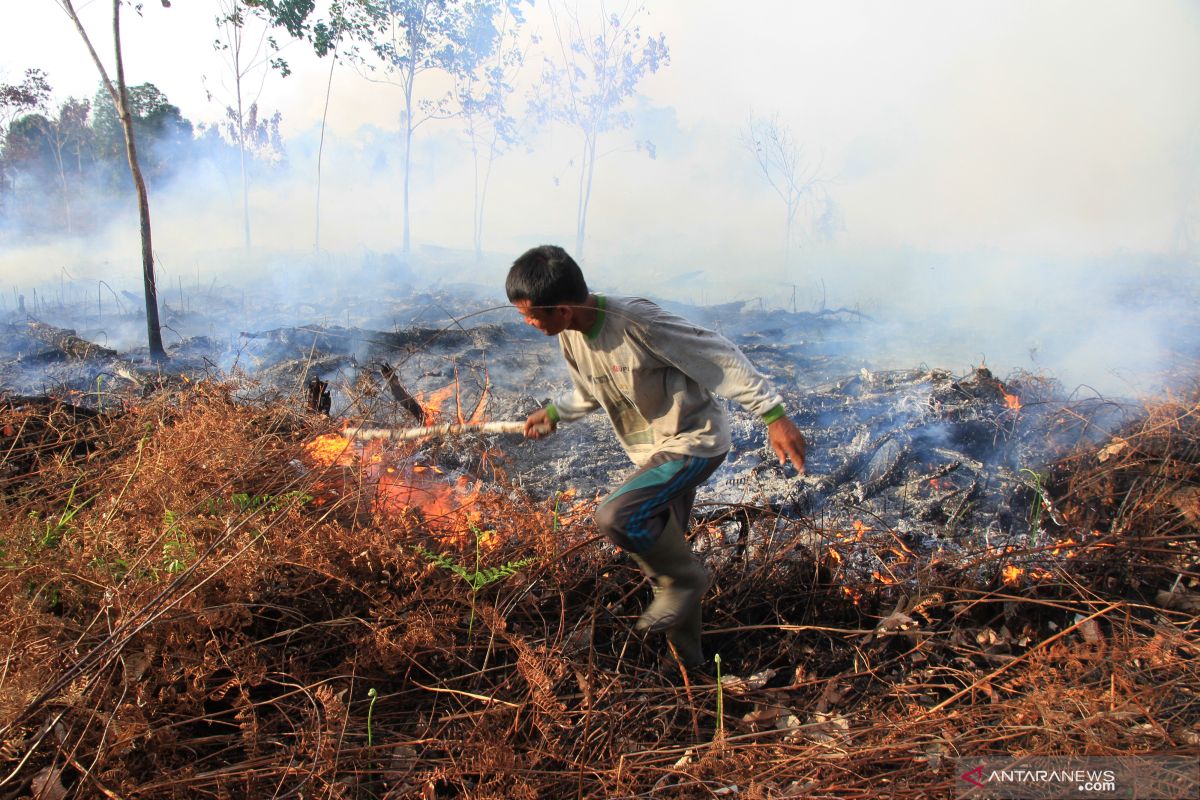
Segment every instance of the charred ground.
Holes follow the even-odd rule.
[[[538,443],[477,438],[349,450],[333,460],[317,458],[312,444],[350,421],[387,427],[417,424],[380,373],[386,363],[425,408],[438,396],[443,415],[518,418],[563,384],[554,344],[467,292],[411,295],[374,319],[203,333],[216,317],[176,312],[170,372],[151,370],[134,352],[70,351],[14,315],[0,365],[5,395],[0,422],[5,666],[0,676],[1,796],[86,797],[652,797],[925,796],[952,792],[955,756],[1195,752],[1200,721],[1197,668],[1198,401],[1193,392],[1139,404],[1068,395],[1048,377],[928,368],[884,369],[834,348],[863,324],[858,314],[791,314],[730,306],[685,312],[731,336],[761,368],[777,377],[811,442],[811,477],[796,479],[773,464],[755,422],[734,409],[735,452],[699,500],[695,544],[715,576],[706,608],[706,651],[722,655],[722,674],[682,676],[630,628],[648,592],[635,566],[598,540],[589,515],[597,495],[628,467],[599,417]],[[43,323],[94,342],[98,328],[77,310],[38,309]],[[304,387],[315,377],[331,386],[332,417],[308,412]],[[442,308],[455,308],[459,322],[434,322]]]

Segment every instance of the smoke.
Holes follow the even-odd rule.
[[[1200,69],[1200,20],[1193,5],[1167,2],[1146,10],[1121,3],[929,3],[895,8],[852,2],[799,8],[795,3],[756,3],[738,16],[696,14],[688,3],[650,3],[643,30],[666,33],[673,63],[645,81],[629,128],[605,134],[589,201],[583,266],[598,289],[697,304],[748,300],[748,309],[855,310],[870,318],[854,328],[863,364],[1044,371],[1065,383],[1122,395],[1151,390],[1197,346],[1188,308],[1196,296],[1196,231],[1200,229],[1200,99],[1188,82]],[[520,125],[530,137],[491,168],[481,261],[472,249],[472,206],[478,177],[468,144],[455,121],[431,121],[417,131],[411,179],[412,254],[401,254],[403,162],[397,91],[338,67],[322,157],[319,246],[316,189],[319,119],[329,65],[291,53],[294,75],[260,100],[264,113],[282,107],[287,164],[253,174],[249,194],[253,248],[244,248],[240,176],[232,164],[206,158],[181,165],[175,179],[150,193],[161,300],[200,314],[217,287],[249,293],[238,325],[250,328],[313,322],[388,323],[388,297],[455,284],[487,286],[499,303],[506,264],[530,245],[553,241],[574,250],[581,142],[577,132]],[[136,218],[130,193],[114,196],[105,229],[85,238],[33,243],[0,237],[0,303],[11,310],[19,293],[62,294],[74,280],[79,297],[141,294]],[[784,244],[785,209],[743,142],[750,114],[776,114],[801,144],[832,204],[833,236],[822,240],[816,211],[802,210],[791,247]],[[202,113],[159,76],[130,76],[155,80],[191,119]]]
[[[696,304],[749,300],[748,309],[854,309],[871,318],[854,329],[862,341],[857,354],[872,368],[927,364],[961,371],[983,363],[1002,374],[1014,369],[1046,372],[1069,386],[1085,383],[1100,392],[1127,395],[1152,390],[1180,346],[1175,330],[1196,290],[1193,265],[1185,253],[1172,259],[1147,251],[1070,254],[1035,247],[944,250],[873,246],[876,235],[858,237],[854,214],[847,210],[847,229],[832,241],[782,248],[783,208],[761,186],[735,141],[716,148],[717,132],[697,130],[678,151],[660,150],[656,160],[633,148],[612,155],[595,185],[583,264],[595,288]],[[322,168],[320,251],[316,252],[316,167],[312,133],[289,142],[287,169],[254,177],[249,194],[253,249],[244,249],[239,176],[211,162],[199,162],[151,195],[160,302],[203,314],[203,297],[215,285],[249,290],[248,307],[234,326],[245,330],[306,323],[359,324],[384,312],[390,296],[465,282],[490,287],[499,303],[504,272],[514,256],[530,245],[550,241],[573,248],[575,180],[569,169],[571,143],[550,138],[531,152],[512,153],[495,164],[484,260],[476,261],[470,246],[473,172],[452,133],[427,137],[414,154],[412,225],[417,246],[409,258],[399,252],[402,230],[400,145],[391,132],[366,127],[349,138],[327,137]],[[117,197],[108,213],[112,222],[99,236],[5,249],[0,256],[3,305],[12,308],[17,293],[60,294],[71,282],[106,303],[110,293],[140,295],[141,268],[136,216],[129,198]],[[134,347],[145,333],[132,326],[118,334],[108,330],[111,345]],[[312,319],[296,318],[297,307],[311,309]]]

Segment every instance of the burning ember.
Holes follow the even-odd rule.
[[[315,464],[326,467],[339,466],[352,467],[358,462],[358,454],[353,443],[341,435],[336,433],[321,435],[304,445],[305,452]]]
[[[464,413],[460,383],[456,371],[454,381],[446,386],[428,393],[420,401],[424,414],[425,424],[430,425],[442,422],[453,422],[464,424],[482,422],[486,419],[484,411],[489,397],[490,382],[486,373],[484,375],[484,384],[474,408],[469,414]],[[453,399],[454,409],[452,413],[446,408]]]
[[[363,442],[347,437],[342,432],[318,436],[303,447],[308,457],[315,465],[326,467],[361,467],[364,483],[373,490],[372,509],[380,516],[398,518],[418,516],[427,531],[442,536],[465,537],[482,522],[483,516],[479,501],[485,494],[482,483],[463,476],[449,478],[437,465],[421,462],[418,444],[391,446],[378,439]],[[468,414],[463,408],[457,378],[455,382],[420,396],[419,402],[425,423],[436,423],[440,421],[461,424],[482,423],[487,396],[487,384],[474,408]],[[486,546],[490,537],[479,540]]]
[[[485,493],[481,484],[462,475],[452,481],[446,480],[433,470],[423,468],[418,465],[405,470],[389,468],[379,476],[374,506],[377,512],[386,516],[400,516],[419,513],[432,533],[464,535],[470,527],[481,523],[483,515],[479,502]]]
[[[1023,579],[1028,582],[1044,581],[1053,577],[1054,573],[1048,570],[1036,567],[1024,568],[1009,564],[1005,566],[1001,572],[1002,583],[1006,585],[1014,585]]]

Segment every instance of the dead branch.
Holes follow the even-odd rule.
[[[414,419],[422,423],[426,422],[425,411],[406,388],[400,383],[397,371],[389,364],[384,362],[379,365],[381,374],[385,380],[389,390],[395,400],[412,415]]]
[[[27,322],[28,333],[31,337],[51,345],[72,358],[82,360],[98,357],[103,358],[115,357],[117,352],[81,338],[77,336],[75,330],[61,329],[32,319]]]
[[[458,436],[471,433],[490,434],[523,435],[525,428],[524,421],[495,421],[497,422],[448,423],[403,429],[397,428],[370,428],[348,427],[341,432],[348,438],[367,441],[381,439],[388,439],[394,441],[406,441],[443,436]]]

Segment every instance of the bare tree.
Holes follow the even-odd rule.
[[[218,14],[216,23],[220,36],[214,43],[214,49],[224,56],[232,85],[233,104],[227,107],[227,116],[232,124],[230,131],[239,151],[242,192],[244,239],[245,247],[250,249],[252,242],[248,194],[248,162],[251,136],[255,133],[258,113],[258,100],[269,72],[273,69],[286,77],[290,72],[287,62],[277,56],[279,48],[270,31],[273,24],[268,12],[245,0],[218,0]],[[248,25],[250,18],[265,14],[269,18],[259,26]]]
[[[575,258],[582,259],[590,200],[597,159],[605,154],[599,150],[600,137],[613,130],[627,128],[633,123],[631,117],[624,109],[626,102],[636,94],[638,84],[645,75],[669,64],[669,53],[664,34],[644,38],[635,22],[644,10],[644,6],[628,4],[620,13],[609,13],[602,3],[598,15],[583,19],[577,4],[570,5],[564,0],[550,5],[557,53],[545,61],[541,83],[533,98],[532,109],[541,120],[558,122],[575,129],[581,136],[580,171],[577,202]],[[653,144],[645,143],[646,150],[654,157]]]
[[[262,20],[272,29],[282,28],[294,39],[306,41],[318,57],[332,56],[325,94],[317,156],[314,240],[314,250],[320,250],[321,168],[334,67],[339,63],[339,51],[348,39],[353,52],[355,41],[371,41],[369,6],[376,0],[330,0],[327,8],[328,16],[313,23],[311,18],[317,6],[312,0],[222,0],[223,16],[217,18],[218,25],[226,35],[226,42],[216,41],[216,48],[231,54],[240,54],[244,36],[243,26],[248,12]],[[256,50],[262,55],[264,43],[269,52],[264,61],[285,76],[291,72],[287,62],[278,55],[280,49],[265,29]],[[239,79],[238,111],[229,115],[243,121],[238,141],[244,143],[247,125],[243,114]],[[247,205],[245,153],[243,148],[243,206]],[[242,62],[240,55],[233,61],[233,72],[240,75]],[[249,244],[249,216],[246,212],[247,240]]]
[[[402,135],[404,146],[404,172],[402,188],[402,248],[407,255],[411,250],[410,197],[413,137],[416,130],[428,120],[451,116],[446,109],[447,98],[423,101],[416,89],[418,82],[426,73],[436,70],[448,71],[453,60],[457,58],[454,32],[465,27],[465,6],[458,0],[382,0],[368,8],[376,32],[372,47],[383,70],[383,81],[398,86],[402,94],[403,107],[401,115]]]
[[[751,113],[748,123],[744,143],[752,153],[764,178],[783,203],[785,212],[785,259],[789,259],[796,237],[797,217],[801,208],[822,209],[825,216],[834,214],[833,206],[824,187],[820,164],[811,164],[804,148],[796,139],[788,126],[781,122],[777,114],[768,119],[755,118]],[[818,221],[819,229],[823,231],[829,226]]]
[[[325,90],[316,163],[315,211],[314,218],[314,251],[320,251],[321,192],[322,186],[322,169],[325,138],[333,81],[334,70],[346,52],[357,58],[357,42],[371,41],[371,28],[368,21],[370,17],[361,8],[370,0],[333,0],[330,5],[328,18],[316,24],[307,36],[310,45],[318,57],[330,56],[330,65]]]
[[[358,62],[366,69],[365,78],[396,85],[402,93],[401,134],[404,145],[404,161],[402,223],[403,251],[411,252],[410,201],[413,138],[417,129],[427,121],[454,117],[461,111],[455,108],[452,89],[432,98],[416,88],[431,73],[441,73],[452,80],[465,71],[472,70],[491,55],[499,44],[499,31],[494,21],[506,8],[513,13],[521,0],[372,0],[361,4],[347,3],[343,11],[355,19],[356,30],[366,32],[362,36],[375,57],[372,63]]]
[[[526,55],[519,43],[519,29],[524,20],[517,5],[491,7],[493,16],[485,20],[494,30],[493,36],[498,44],[489,58],[484,57],[477,64],[465,63],[454,74],[454,95],[471,149],[473,169],[473,242],[476,260],[482,261],[484,220],[491,174],[496,160],[521,138],[516,119],[510,113],[509,104],[517,75],[524,65]]]
[[[71,0],[56,0],[74,24],[101,76],[102,84],[111,97],[120,119],[125,140],[127,157],[137,196],[140,226],[145,301],[148,335],[148,345],[151,358],[158,362],[167,360],[162,340],[157,301],[148,192],[138,161],[132,117],[125,78],[120,35],[120,14],[121,0],[112,0],[112,26],[116,73],[116,83],[111,80],[105,67],[92,44]],[[165,8],[170,6],[169,0],[161,0]]]
[[[5,163],[15,156],[37,157],[31,152],[20,153],[22,149],[29,151],[29,142],[23,149],[21,140],[29,137],[33,131],[21,131],[22,128],[33,128],[45,154],[52,163],[59,188],[66,230],[69,235],[75,230],[71,200],[76,188],[67,174],[77,181],[83,174],[83,153],[91,146],[91,131],[86,124],[91,107],[90,101],[73,98],[69,98],[60,105],[56,116],[29,114],[10,126],[5,147]],[[23,135],[16,135],[20,131]]]

